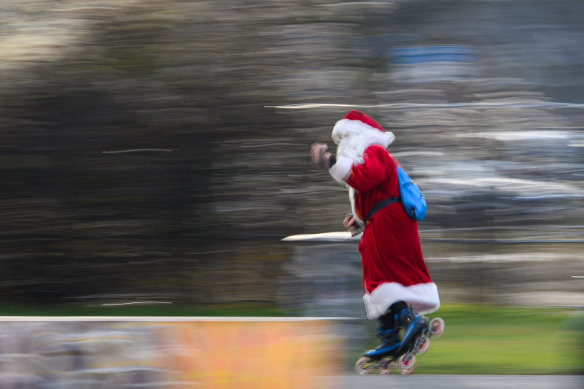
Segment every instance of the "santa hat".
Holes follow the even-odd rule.
[[[392,132],[386,132],[381,125],[372,118],[364,113],[359,111],[350,111],[344,118],[336,123],[333,129],[332,136],[333,140],[338,146],[337,150],[336,161],[330,169],[331,175],[341,183],[349,176],[352,166],[363,162],[363,153],[368,146],[375,145],[379,145],[386,148],[394,141],[395,137]]]
[[[357,136],[363,139],[367,139],[367,144],[378,144],[386,148],[396,139],[392,132],[386,132],[380,124],[368,115],[360,111],[352,110],[346,114],[344,118],[336,123],[333,129],[332,136],[333,140],[337,145],[344,138],[350,136]]]

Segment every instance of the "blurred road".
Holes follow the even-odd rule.
[[[573,376],[503,375],[499,376],[489,375],[419,375],[403,376],[393,374],[389,376],[375,375],[363,376],[351,375],[332,377],[323,377],[322,386],[338,389],[361,388],[373,389],[390,388],[425,389],[427,388],[440,389],[464,389],[468,388],[479,389],[520,389],[524,388],[535,389],[578,389],[583,387],[584,377],[580,376]]]

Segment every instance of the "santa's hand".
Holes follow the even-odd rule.
[[[349,228],[354,226],[357,224],[356,220],[352,214],[348,214],[343,221],[343,223],[344,227]]]
[[[361,233],[362,231],[359,224],[357,222],[355,217],[351,214],[347,214],[343,222],[343,224],[348,231],[350,232],[352,237],[353,237]]]
[[[330,160],[331,154],[328,150],[327,144],[321,143],[314,143],[311,148],[311,159],[313,164],[318,165],[324,165],[324,167],[329,168],[330,166]]]

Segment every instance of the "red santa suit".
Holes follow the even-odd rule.
[[[363,272],[364,301],[368,318],[373,319],[385,314],[390,305],[399,301],[404,301],[420,313],[428,313],[439,309],[440,302],[436,284],[432,282],[427,267],[423,258],[416,221],[408,216],[399,200],[379,209],[367,220],[359,246],[361,256]],[[341,120],[337,122],[333,130],[333,139],[338,146],[336,161],[330,169],[331,175],[337,180],[348,185],[353,215],[360,225],[374,206],[389,197],[400,197],[396,167],[400,163],[385,149],[396,139],[391,132],[387,132],[373,119],[362,112],[351,111]]]

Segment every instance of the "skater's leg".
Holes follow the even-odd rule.
[[[417,314],[412,307],[407,305],[404,301],[401,301],[391,305],[390,309],[394,314],[396,326],[404,329],[404,334],[402,342],[404,346],[418,337],[421,333],[427,329],[428,319],[423,316]]]
[[[418,335],[423,328],[423,323],[417,319],[416,315],[412,308],[407,305],[405,301],[398,301],[390,306],[386,313],[377,319],[379,324],[377,331],[377,335],[381,340],[381,344],[373,350],[370,350],[363,355],[369,356],[390,355],[397,355],[402,348],[402,343],[411,338]],[[400,334],[400,328],[404,328],[405,337],[402,342]]]
[[[398,348],[401,340],[399,333],[399,328],[396,321],[398,317],[390,308],[385,313],[377,319],[379,326],[377,329],[377,335],[382,343],[373,350],[370,350],[364,354],[366,355],[374,356],[379,355],[387,355]]]
[[[379,327],[385,329],[391,329],[395,328],[396,324],[396,316],[394,312],[390,309],[386,312],[386,313],[378,318]]]
[[[407,323],[403,323],[407,317],[406,313],[408,309],[408,307],[405,301],[399,301],[392,304],[389,309],[387,314],[391,314],[393,318],[394,322],[394,326],[401,328]]]

